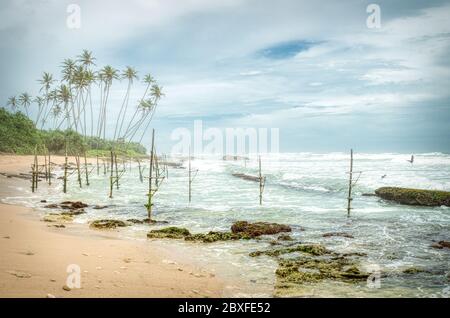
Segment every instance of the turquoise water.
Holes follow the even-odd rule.
[[[450,240],[450,207],[419,207],[405,206],[362,195],[382,186],[395,186],[445,190],[450,191],[450,155],[437,153],[415,154],[414,165],[407,162],[411,154],[354,154],[355,181],[353,207],[350,219],[346,211],[348,184],[349,154],[343,153],[315,154],[309,153],[262,155],[262,170],[267,179],[263,199],[263,206],[259,205],[259,187],[257,183],[233,177],[232,173],[257,174],[257,161],[253,158],[245,163],[241,161],[226,161],[211,157],[196,158],[192,163],[193,169],[200,169],[192,185],[193,202],[188,204],[188,181],[186,169],[170,169],[168,179],[164,181],[155,198],[155,219],[169,221],[170,225],[186,227],[193,233],[214,230],[227,230],[235,220],[268,221],[289,224],[293,229],[292,236],[304,242],[319,242],[338,252],[364,252],[369,255],[362,262],[368,268],[378,268],[381,274],[380,288],[368,288],[364,282],[358,285],[330,282],[306,286],[298,294],[302,296],[421,297],[448,297],[450,293],[449,279],[450,251],[430,248],[433,240]],[[80,200],[89,204],[112,205],[109,209],[99,210],[86,209],[88,213],[77,217],[76,222],[83,223],[93,219],[106,218],[128,219],[146,217],[145,207],[147,184],[139,182],[137,164],[131,165],[120,181],[120,189],[114,191],[114,199],[108,199],[109,177],[92,172],[90,186],[79,189],[74,176],[70,177],[69,194],[63,196],[61,179],[50,187],[41,186],[37,194],[30,194],[28,189],[21,189],[21,196],[6,198],[7,202],[35,207],[43,197],[51,203],[66,200]],[[268,240],[260,242],[227,242],[204,244],[166,242],[162,244],[178,244],[192,261],[208,266],[230,281],[225,295],[238,296],[268,296],[272,294],[276,262],[268,257],[250,258],[248,252],[269,246]],[[138,225],[121,230],[122,236],[135,239],[145,239],[145,234],[149,229],[149,225]],[[321,234],[333,231],[348,232],[355,238],[323,238]],[[410,275],[403,274],[402,270],[412,266],[424,268],[427,272]]]

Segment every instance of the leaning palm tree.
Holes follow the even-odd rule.
[[[103,98],[100,113],[101,118],[99,130],[99,137],[101,137],[103,131],[103,140],[106,136],[106,110],[109,96],[110,88],[114,80],[119,79],[118,71],[111,66],[107,65],[102,69],[100,70],[99,75],[102,81],[103,88]]]
[[[8,98],[7,105],[11,106],[11,109],[14,113],[17,107],[18,102],[15,96],[13,96]]]
[[[136,70],[131,67],[128,66],[123,72],[122,74],[122,78],[128,80],[127,90],[118,116],[115,128],[114,136],[114,140],[116,140],[116,135],[118,139],[119,138],[121,137],[121,133],[128,106],[129,102],[130,91],[134,80],[138,79],[137,72]],[[117,131],[118,127],[120,129]],[[120,125],[119,127],[119,123],[120,121]]]
[[[38,113],[36,118],[35,125],[37,126],[38,123],[43,110],[44,106],[46,102],[46,98],[40,96],[36,96],[38,97],[35,97],[34,102],[36,102],[38,106]]]
[[[145,98],[152,84],[156,83],[153,77],[149,74],[148,74],[144,76],[143,82],[146,84],[146,88],[142,97],[139,102],[131,119],[124,133],[124,138],[130,135],[134,128],[139,124],[140,120],[139,118],[136,123],[134,121],[136,117],[137,114],[145,109],[148,109],[148,99],[146,102]]]
[[[49,72],[44,72],[41,79],[37,81],[41,84],[40,92],[43,92],[45,96],[47,96],[52,85],[54,81],[53,78],[52,74],[48,73]],[[39,110],[36,121],[36,125],[41,117],[42,111],[45,115],[47,113],[48,103],[49,99],[45,99],[45,107],[41,107],[44,105],[40,105]],[[38,105],[39,107],[39,102]]]
[[[30,106],[31,102],[31,96],[27,93],[22,93],[19,97],[19,101],[20,105],[24,107],[27,117],[29,116],[28,111],[28,107]]]

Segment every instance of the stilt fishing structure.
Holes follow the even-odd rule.
[[[352,195],[352,190],[358,181],[361,175],[362,171],[353,171],[353,149],[351,149],[350,154],[350,160],[349,177],[348,193],[347,202],[347,217],[350,217],[350,213],[352,208],[351,204],[353,200]],[[355,174],[358,173],[358,176],[354,182],[353,180],[353,174]]]
[[[260,155],[258,159],[259,165],[259,200],[259,204],[262,205],[262,197],[265,185],[265,178],[266,177],[262,176],[261,163],[261,157]]]
[[[191,151],[189,146],[189,150],[188,167],[188,188],[189,192],[188,195],[189,203],[191,203],[192,197],[192,183],[196,176],[199,170],[197,168],[194,172],[192,169],[191,164]]]
[[[164,171],[161,173],[160,167],[157,163],[157,157],[155,149],[155,140],[154,142],[155,135],[155,131],[153,128],[152,133],[152,139],[150,156],[149,163],[148,191],[147,195],[148,197],[146,206],[148,215],[148,221],[151,222],[152,220],[153,196],[154,197],[162,183],[165,178]],[[164,169],[168,168],[164,165]]]
[[[351,149],[350,156],[350,160],[349,179],[349,186],[348,190],[347,207],[347,216],[349,217],[350,215],[352,198],[352,185],[353,167],[353,149]]]

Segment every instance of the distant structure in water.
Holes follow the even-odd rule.
[[[410,162],[412,165],[414,161],[414,155],[411,155],[411,159],[406,161]]]

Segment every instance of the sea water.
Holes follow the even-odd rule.
[[[263,197],[263,204],[259,206],[259,183],[232,176],[233,172],[258,175],[258,162],[254,156],[250,160],[226,161],[216,157],[198,156],[192,160],[192,169],[198,171],[192,183],[192,202],[188,203],[188,165],[185,159],[174,157],[169,160],[182,162],[184,169],[169,168],[168,177],[162,182],[154,199],[154,218],[174,226],[185,227],[193,233],[212,231],[227,231],[236,220],[277,222],[290,225],[293,229],[292,237],[303,242],[320,243],[337,252],[362,252],[367,254],[362,265],[378,273],[380,283],[375,286],[363,282],[358,284],[324,281],[319,284],[300,286],[297,296],[328,297],[448,297],[450,293],[450,250],[430,248],[433,241],[450,240],[450,207],[425,207],[401,205],[361,194],[374,192],[378,187],[393,186],[450,191],[450,155],[438,153],[415,154],[414,164],[409,162],[410,154],[354,154],[353,197],[351,215],[347,217],[347,201],[350,157],[347,153],[316,154],[312,153],[291,153],[274,155],[262,155],[262,172],[266,179]],[[62,193],[62,180],[54,179],[51,187],[40,187],[37,193],[31,194],[28,188],[22,188],[19,195],[5,199],[7,203],[19,204],[37,208],[42,213],[48,212],[39,201],[45,198],[49,203],[67,200],[79,200],[92,205],[109,205],[105,210],[86,208],[87,213],[76,217],[75,222],[86,223],[93,219],[109,218],[120,219],[145,218],[147,214],[145,206],[149,180],[140,181],[137,164],[127,162],[118,191],[114,186],[113,199],[109,198],[109,174],[104,175],[102,166],[98,175],[96,167],[91,165],[90,186],[79,187],[74,173],[70,178],[67,195]],[[220,242],[210,244],[166,241],[161,244],[178,245],[189,260],[211,269],[228,282],[224,296],[271,296],[275,280],[276,261],[269,257],[250,257],[248,252],[269,248],[270,237],[259,241],[242,241]],[[136,225],[120,230],[121,235],[130,239],[145,239],[148,231],[162,226]],[[347,232],[355,238],[332,237],[327,239],[321,236],[327,232]],[[418,267],[427,271],[414,274],[404,274],[403,269]],[[56,175],[61,176],[62,171],[56,170]],[[143,176],[148,175],[148,164]]]

